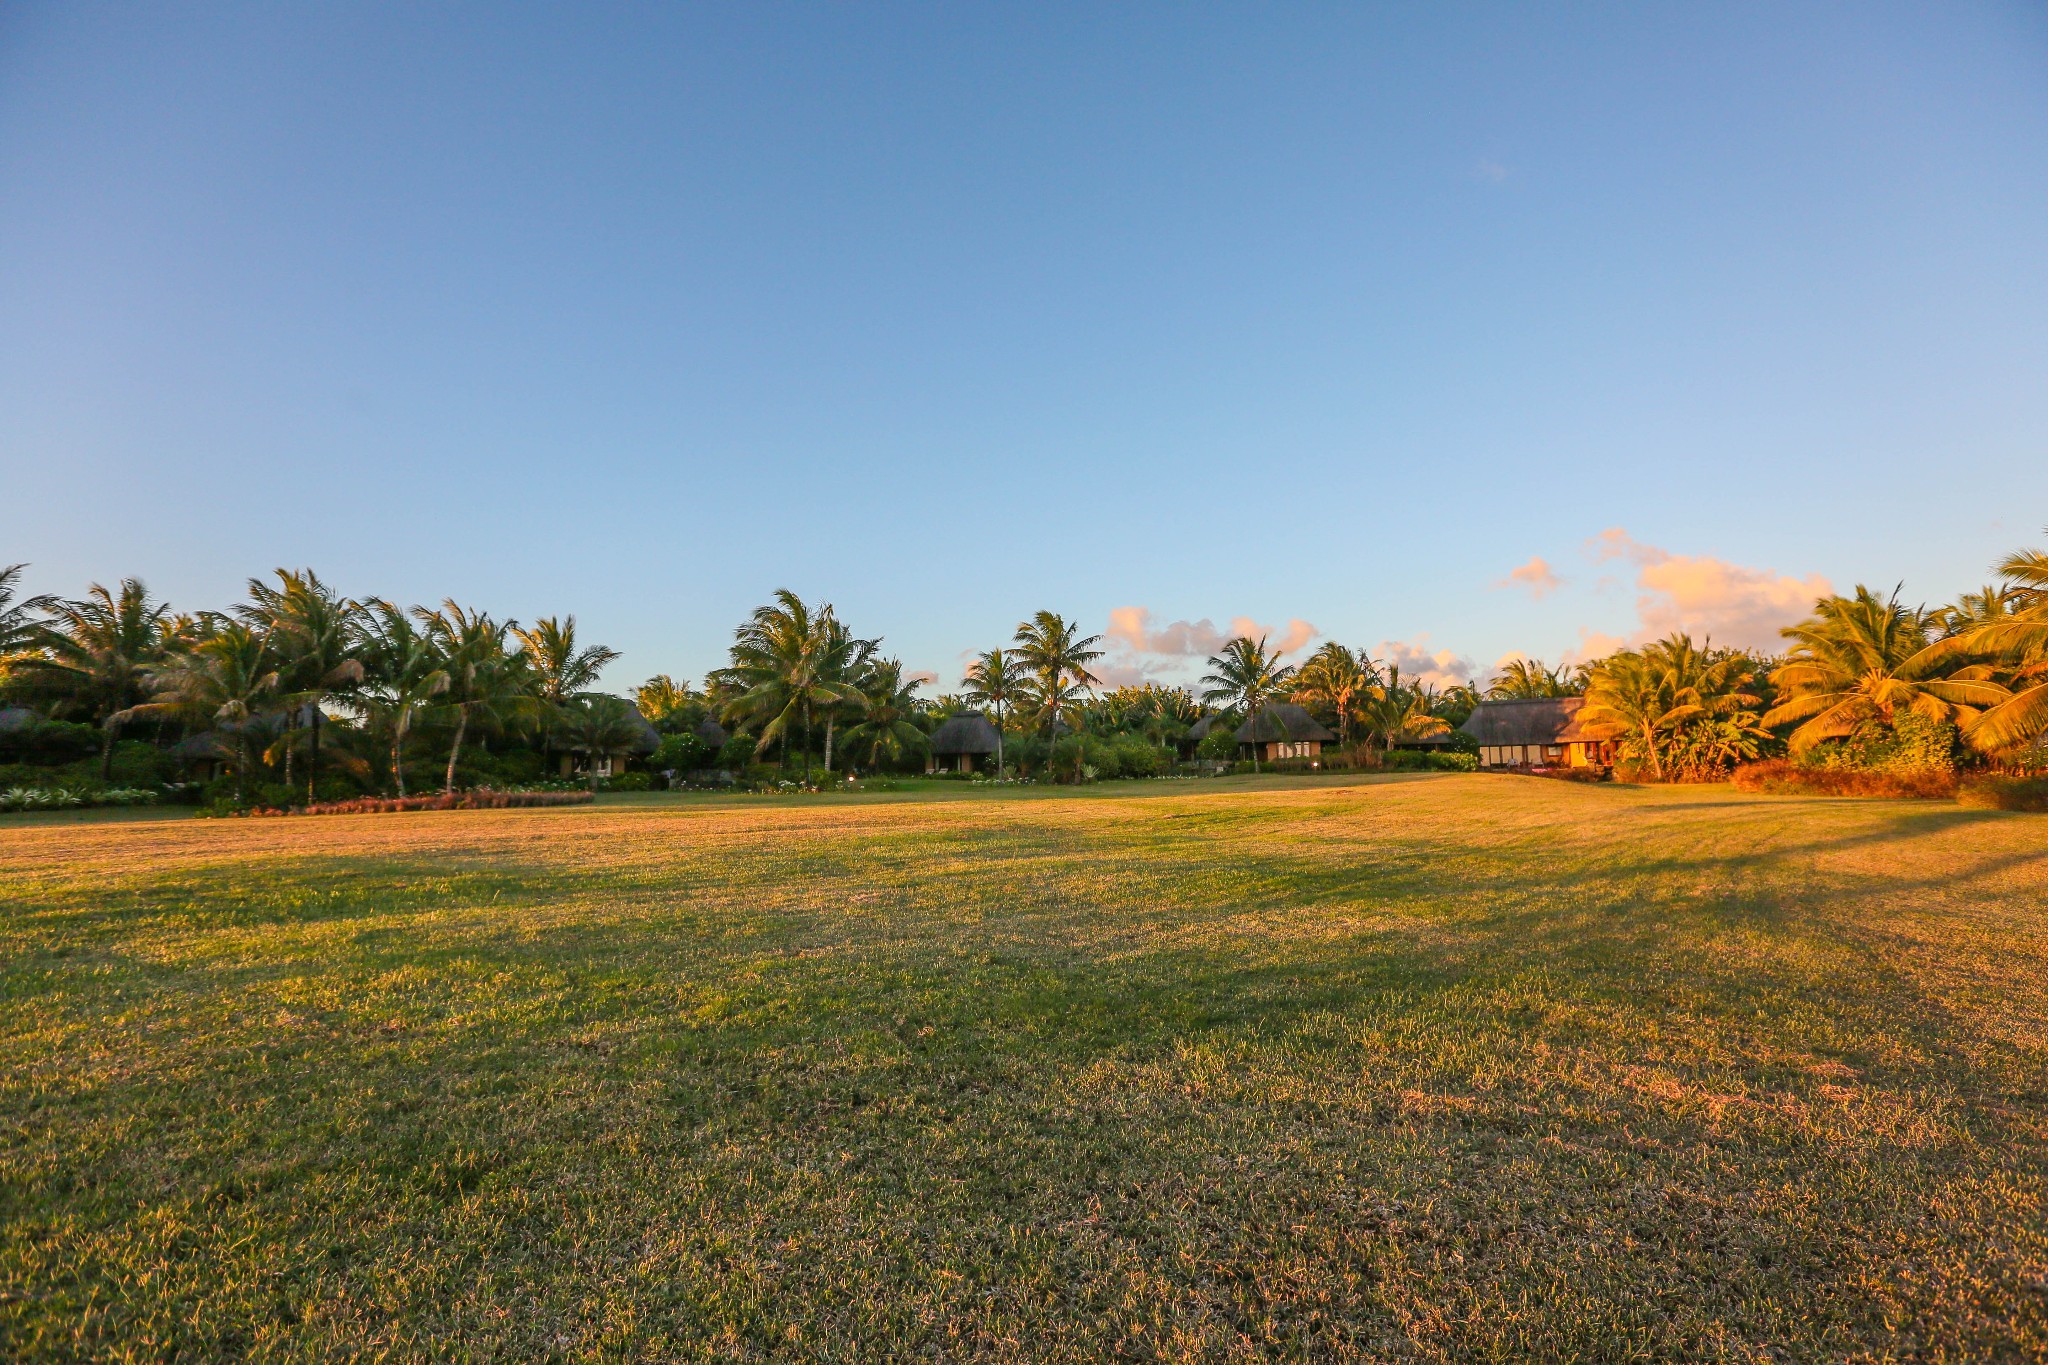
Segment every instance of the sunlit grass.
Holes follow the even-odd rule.
[[[1720,789],[1630,790],[1486,777],[1307,783],[1285,779],[998,795],[955,784],[860,798],[639,798],[591,808],[264,821],[48,820],[1,824],[0,1357],[24,1358],[1058,1359],[2036,1360],[2048,1345],[2048,819],[1926,804],[1748,798]]]

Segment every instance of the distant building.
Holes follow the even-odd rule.
[[[1479,744],[1479,766],[1483,769],[1527,769],[1543,767],[1606,767],[1613,762],[1615,745],[1607,740],[1590,738],[1578,727],[1577,716],[1585,704],[1583,696],[1539,699],[1482,701],[1460,729]]]
[[[930,735],[927,771],[947,769],[965,774],[983,769],[998,750],[998,736],[995,728],[980,711],[963,711],[947,719]]]
[[[1261,708],[1254,717],[1238,727],[1234,736],[1242,752],[1263,762],[1287,759],[1318,758],[1324,743],[1333,742],[1337,737],[1300,706],[1292,703],[1272,703]]]

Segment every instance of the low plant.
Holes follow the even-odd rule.
[[[1957,795],[1957,782],[1953,771],[1936,768],[1906,769],[1889,771],[1802,764],[1784,759],[1772,759],[1743,765],[1735,769],[1730,779],[1737,790],[1753,793],[1895,798],[1944,799]]]

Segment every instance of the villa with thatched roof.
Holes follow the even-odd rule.
[[[1319,757],[1323,744],[1335,741],[1336,736],[1299,705],[1281,702],[1263,706],[1255,716],[1238,727],[1234,736],[1242,751],[1262,762]]]
[[[609,778],[625,771],[627,763],[634,757],[652,754],[660,746],[661,736],[636,705],[625,703],[623,715],[628,724],[622,726],[618,740],[592,753],[585,743],[571,743],[562,748],[560,773],[563,778],[578,776]]]
[[[1518,700],[1490,700],[1480,703],[1460,729],[1479,743],[1479,766],[1483,769],[1527,769],[1563,766],[1576,767],[1605,767],[1614,761],[1614,745],[1608,740],[1591,738],[1578,726],[1577,717],[1584,705],[1583,696]]]
[[[927,771],[949,770],[965,773],[981,770],[998,749],[997,730],[980,711],[963,711],[947,719],[930,735]]]

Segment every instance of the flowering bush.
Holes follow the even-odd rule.
[[[595,797],[586,788],[572,791],[503,791],[482,789],[467,791],[403,797],[360,797],[341,801],[317,803],[294,809],[271,806],[246,808],[213,806],[204,813],[215,816],[266,817],[293,815],[323,815],[549,807],[589,804]]]
[[[103,805],[126,806],[153,804],[160,798],[155,791],[139,788],[80,789],[21,785],[0,792],[0,812],[51,810]]]

